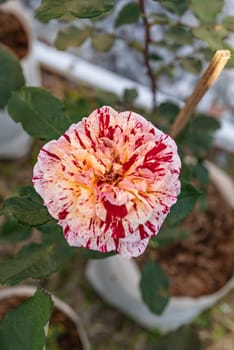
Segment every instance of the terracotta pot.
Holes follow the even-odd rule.
[[[19,2],[11,0],[0,6],[0,13],[13,16],[18,21],[21,26],[27,41],[27,48],[23,57],[20,58],[20,62],[25,76],[26,85],[35,86],[40,86],[40,79],[39,66],[34,54],[32,44],[33,39],[32,34],[32,30],[30,22],[30,17],[25,9]],[[15,123],[9,116],[6,109],[0,111],[1,128],[0,129],[0,158],[16,158],[21,157],[27,154],[32,144],[32,139],[23,129],[19,123]],[[5,46],[11,50],[11,49],[5,42]]]
[[[182,325],[190,322],[203,311],[213,305],[231,289],[234,285],[234,277],[229,280],[220,290],[215,293],[196,298],[188,297],[171,297],[169,302],[162,315],[158,316],[152,313],[142,301],[139,287],[140,275],[140,271],[134,260],[129,260],[124,258],[119,255],[99,260],[90,260],[86,269],[86,276],[89,281],[97,292],[105,300],[132,318],[147,329],[159,329],[163,332],[167,332],[176,329]],[[220,169],[207,161],[206,165],[210,173],[211,180],[222,193],[227,202],[234,208],[234,185],[231,179]]]
[[[52,298],[54,303],[54,308],[55,308],[64,314],[73,322],[76,327],[77,331],[77,334],[79,337],[84,350],[90,350],[91,348],[86,334],[82,325],[82,323],[79,317],[78,316],[69,305],[65,303],[53,295],[52,294]],[[15,286],[17,287],[12,287],[1,289],[0,290],[0,303],[4,303],[7,299],[9,299],[17,297],[28,298],[32,296],[35,292],[37,288],[30,286]]]

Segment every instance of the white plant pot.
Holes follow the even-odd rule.
[[[32,138],[25,132],[20,124],[15,122],[10,118],[6,109],[0,111],[0,158],[5,159],[12,159],[21,157],[27,154],[31,146],[32,142]],[[12,0],[0,6],[0,10],[13,15],[20,21],[28,37],[28,52],[26,56],[20,61],[23,71],[25,77],[26,85],[35,86],[40,86],[41,81],[40,76],[39,69],[39,65],[36,59],[32,45],[32,30],[30,22],[30,18],[26,10],[19,2]]]
[[[129,260],[119,255],[99,260],[90,260],[87,265],[86,272],[86,276],[89,281],[98,294],[106,301],[113,305],[147,329],[158,329],[162,332],[167,332],[176,329],[182,325],[189,323],[203,311],[207,309],[217,302],[222,297],[234,286],[234,278],[231,278],[220,290],[215,293],[197,298],[187,297],[172,297],[169,302],[162,315],[158,316],[152,313],[142,301],[139,286],[140,276],[140,272],[138,267],[134,260]],[[218,189],[222,191],[224,197],[230,205],[234,208],[234,185],[232,181],[223,171],[207,161],[206,165],[210,173],[211,179],[216,185]]]
[[[54,307],[55,307],[60,311],[64,313],[67,317],[71,319],[76,326],[77,328],[77,332],[81,341],[83,348],[83,350],[91,350],[90,344],[81,322],[80,318],[78,316],[69,305],[65,303],[56,297],[52,295],[52,299],[54,303]],[[21,297],[30,297],[35,293],[36,289],[35,287],[31,286],[15,286],[17,287],[12,287],[1,289],[0,290],[0,303],[4,302],[4,300],[9,299],[9,298],[18,296]]]

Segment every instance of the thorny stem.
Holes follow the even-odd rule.
[[[153,106],[152,108],[154,112],[156,109],[156,98],[157,86],[153,70],[152,69],[150,62],[150,45],[152,41],[151,37],[150,28],[151,27],[146,14],[145,9],[145,4],[144,0],[139,0],[139,7],[142,14],[142,16],[145,32],[145,38],[144,53],[143,51],[145,64],[147,71],[147,73],[151,83],[151,89],[153,97]]]

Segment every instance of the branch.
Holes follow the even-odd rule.
[[[155,78],[154,73],[150,64],[150,45],[152,41],[151,37],[150,28],[151,27],[147,17],[146,14],[145,8],[145,4],[144,0],[139,0],[139,7],[142,14],[142,16],[145,32],[145,39],[144,52],[143,50],[145,64],[147,71],[147,73],[151,83],[151,89],[153,97],[153,111],[156,110],[156,98],[157,86]]]

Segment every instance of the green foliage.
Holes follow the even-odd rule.
[[[180,59],[181,67],[188,71],[195,74],[199,74],[201,70],[202,66],[202,64],[201,60],[193,57],[190,57],[186,56],[188,57],[183,57]]]
[[[8,110],[11,117],[17,122],[21,122],[25,130],[31,135],[45,140],[49,140],[60,137],[72,123],[71,119],[65,112],[63,103],[48,92],[40,88],[32,87],[24,87],[12,94],[8,104]]]
[[[51,19],[67,17],[71,19],[75,17],[84,18],[91,18],[99,16],[109,11],[113,8],[114,4],[114,0],[55,0],[43,0],[40,6],[36,12],[36,16],[39,20],[43,21],[47,21]]]
[[[12,258],[8,260],[1,264],[0,269],[0,283],[13,285],[18,283],[28,278],[41,279],[49,276],[57,270],[57,265],[54,259],[55,251],[55,244],[39,244],[33,243],[23,248]]]
[[[228,17],[224,17],[222,23],[223,27],[227,30],[230,31],[234,31],[234,16],[226,16]]]
[[[208,184],[209,178],[209,174],[207,168],[201,163],[196,163],[192,168],[194,178],[196,178],[202,186],[207,186]]]
[[[56,48],[60,50],[64,50],[69,47],[71,46],[78,47],[82,45],[86,39],[90,36],[91,32],[91,30],[89,27],[79,28],[75,26],[70,26],[64,30],[60,31],[57,36],[55,43]]]
[[[178,240],[182,240],[188,238],[191,234],[191,232],[180,227],[174,227],[176,226],[171,227],[167,225],[164,225],[163,227],[158,234],[158,235],[152,238],[153,245],[157,247],[160,246],[165,246],[171,244],[176,241]]]
[[[34,226],[42,225],[52,219],[48,212],[46,207],[44,206],[41,198],[30,185],[27,187],[22,189],[18,197],[14,197],[7,199],[4,203],[2,213],[6,213],[6,214],[14,216],[18,221],[27,225]]]
[[[25,240],[25,239],[29,238],[32,232],[32,228],[30,226],[19,223],[17,219],[13,217],[8,217],[1,226],[0,229],[0,241],[7,242],[13,242]]]
[[[162,313],[169,301],[169,296],[168,292],[169,282],[167,276],[163,270],[158,262],[148,262],[143,266],[140,283],[140,288],[143,301],[152,312],[159,315]]]
[[[199,182],[200,186],[200,187],[204,188],[207,186],[209,179],[209,174],[207,168],[200,162],[196,162],[188,164],[183,161],[182,166],[181,175],[180,173],[181,178],[186,179],[186,181],[190,181],[195,180]]]
[[[205,27],[201,26],[201,27],[194,28],[193,31],[194,36],[198,38],[207,43],[208,47],[212,50],[225,49],[226,45],[225,46],[224,40],[227,36],[227,32],[223,32],[222,28],[218,28],[210,27],[209,26]]]
[[[125,89],[124,92],[123,96],[123,100],[125,104],[130,104],[132,105],[137,97],[138,95],[138,93],[136,89],[132,88],[133,89]]]
[[[2,4],[8,0],[0,0],[0,4]]]
[[[114,43],[115,39],[115,38],[112,34],[106,33],[94,33],[92,36],[92,44],[93,48],[97,51],[104,52],[109,51],[112,47]]]
[[[171,209],[170,213],[167,217],[166,222],[171,226],[177,224],[190,214],[194,208],[195,205],[197,200],[201,194],[201,192],[197,190],[194,186],[186,181],[182,181],[181,192],[176,203]]]
[[[153,20],[153,24],[161,25],[168,24],[170,23],[170,19],[166,14],[162,13],[154,13],[150,15]]]
[[[213,139],[214,133],[220,126],[219,121],[212,117],[205,115],[199,114],[194,117],[190,123],[184,131],[179,141],[179,145],[184,149],[190,149],[192,155],[200,159],[204,159],[207,154],[208,150],[212,147],[213,143]]]
[[[161,4],[164,8],[170,12],[174,13],[178,15],[182,15],[188,8],[191,0],[154,0]]]
[[[55,261],[58,267],[63,261],[64,261],[70,258],[76,250],[78,248],[70,247],[68,244],[63,234],[63,230],[62,230],[61,226],[59,226],[55,220],[51,220],[51,221],[39,227],[39,229],[42,235],[42,239],[45,244],[55,244],[54,257]]]
[[[72,256],[74,249],[69,246],[63,236],[62,229],[54,222],[40,227],[43,239],[42,243],[32,243],[24,247],[12,258],[2,263],[0,267],[0,284],[16,284],[27,278],[40,279],[50,276],[53,273],[57,271],[61,264]]]
[[[9,311],[5,318],[0,323],[0,346],[1,350],[42,350],[45,345],[46,341],[44,328],[49,321],[52,310],[53,304],[52,300],[49,294],[42,290],[38,289],[33,297],[32,297],[17,307]]]
[[[81,248],[82,251],[85,257],[91,259],[101,259],[110,257],[114,255],[116,255],[116,253],[114,252],[102,253],[98,251],[86,249],[85,248]]]
[[[180,109],[177,104],[176,104],[172,102],[164,102],[159,105],[158,110],[159,116],[164,119],[167,125],[171,125],[177,116],[180,110]],[[162,121],[163,123],[163,120]]]
[[[184,27],[179,25],[174,25],[176,26],[170,26],[164,37],[166,40],[170,40],[177,44],[182,45],[187,45],[192,44],[193,37],[192,32]]]
[[[14,55],[13,55],[6,49],[4,49],[0,44],[0,109],[4,107],[5,107],[10,96],[11,92],[24,85],[25,82],[21,67],[19,62]]]
[[[134,2],[129,2],[121,9],[115,22],[115,27],[119,27],[123,25],[132,24],[130,23],[135,23],[139,20],[140,16],[140,10],[138,4]]]
[[[191,7],[194,12],[200,20],[204,23],[209,23],[207,24],[213,23],[216,19],[217,15],[221,12],[224,5],[224,0],[212,0],[212,2],[208,1],[200,0],[191,0]]]
[[[155,347],[154,350],[172,350],[170,349],[177,350],[201,350],[203,349],[202,344],[198,336],[190,327],[186,326],[185,326],[174,332],[172,332],[158,339]]]

